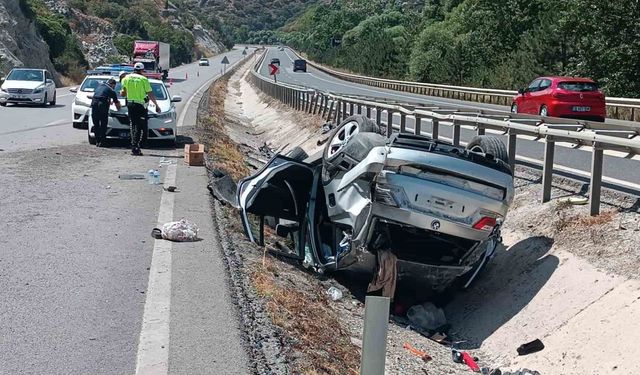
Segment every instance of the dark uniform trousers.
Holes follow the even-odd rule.
[[[91,105],[91,114],[92,120],[94,127],[94,132],[96,139],[98,143],[104,141],[106,136],[106,131],[108,123],[108,117],[110,104],[108,98],[107,100],[103,100],[93,99]]]
[[[130,136],[131,134],[131,145],[132,149],[140,149],[140,145],[143,137],[143,133],[146,129],[147,115],[147,109],[141,104],[136,103],[128,102],[127,106],[128,110],[128,114],[130,119],[131,129]]]

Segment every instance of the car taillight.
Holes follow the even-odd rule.
[[[477,222],[473,226],[474,229],[479,230],[486,230],[484,231],[492,230],[496,225],[496,218],[490,217],[485,217],[487,216],[483,217]]]

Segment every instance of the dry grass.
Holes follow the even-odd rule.
[[[202,131],[202,139],[213,162],[212,167],[227,173],[236,181],[248,175],[250,171],[244,160],[244,155],[228,135],[225,128],[225,112],[224,105],[227,94],[227,79],[223,79],[216,82],[210,92],[209,102],[210,104],[210,112],[208,116],[204,118],[199,125]]]
[[[284,331],[291,342],[294,350],[305,355],[294,362],[295,373],[311,375],[318,374],[341,375],[358,374],[358,357],[357,348],[351,344],[348,332],[341,327],[337,314],[329,305],[321,290],[317,287],[310,291],[304,291],[304,288],[294,288],[282,286],[278,281],[278,276],[281,272],[277,269],[281,264],[273,262],[268,256],[264,264],[250,276],[257,291],[266,301],[266,306],[273,323]]]

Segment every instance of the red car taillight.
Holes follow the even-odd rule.
[[[485,231],[492,230],[496,225],[496,218],[490,217],[482,217],[477,223],[473,225],[473,228],[477,230],[487,230]]]

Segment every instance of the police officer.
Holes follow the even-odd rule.
[[[157,113],[160,113],[161,111],[151,87],[149,81],[142,73],[144,69],[144,65],[139,62],[134,65],[134,73],[128,75],[121,81],[122,89],[121,95],[127,98],[128,113],[131,125],[131,139],[132,155],[136,155],[141,156],[140,144],[142,139],[143,132],[146,127],[147,118],[146,97],[155,104]]]
[[[111,103],[113,102],[118,110],[120,110],[121,106],[115,91],[116,81],[114,78],[109,78],[107,82],[103,82],[95,89],[91,104],[91,111],[92,121],[94,125],[94,133],[96,137],[96,143],[97,147],[101,147],[105,141],[109,110]]]

